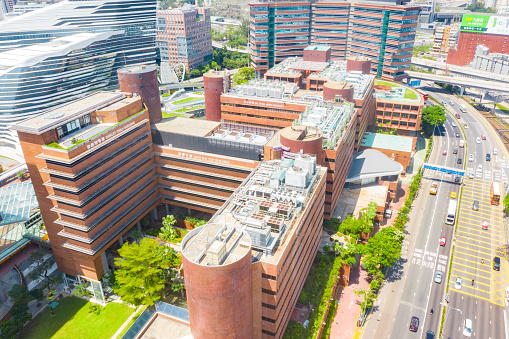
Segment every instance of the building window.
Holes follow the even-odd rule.
[[[262,303],[262,307],[268,308],[274,310],[276,309],[276,306],[270,304]]]
[[[262,333],[270,336],[275,336],[275,333],[265,330],[262,330]]]
[[[276,281],[277,280],[275,276],[270,275],[263,273],[262,274],[262,278],[264,278]]]
[[[277,320],[266,317],[262,316],[262,320],[272,323],[275,323],[276,321]]]
[[[58,138],[62,138],[64,135],[64,133],[62,127],[58,127],[57,130]]]
[[[270,295],[276,295],[276,292],[274,291],[262,288],[262,292]]]

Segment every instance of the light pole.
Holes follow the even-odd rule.
[[[446,315],[445,314],[444,325],[446,322],[446,320],[450,309],[453,309],[460,312],[461,315],[462,313],[462,311],[460,309],[449,306],[446,305],[441,302],[440,301],[440,305],[441,305],[447,308]],[[444,336],[443,331],[440,336],[441,339],[445,337]]]

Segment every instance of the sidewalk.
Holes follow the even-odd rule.
[[[358,315],[360,314],[360,304],[363,300],[363,296],[357,296],[354,291],[361,290],[365,290],[369,289],[370,282],[369,284],[367,271],[358,267],[352,269],[350,275],[350,285],[347,287],[338,287],[335,299],[338,300],[338,308],[332,324],[330,338],[337,339],[352,339],[356,332],[357,328],[356,324]]]

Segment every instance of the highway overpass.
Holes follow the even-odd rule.
[[[494,73],[477,70],[471,68],[466,66],[459,66],[447,64],[446,63],[433,60],[417,58],[413,57],[411,61],[412,65],[424,68],[440,70],[470,78],[479,79],[493,80],[502,82],[509,83],[509,77]]]
[[[410,71],[407,71],[407,73],[411,79],[417,79],[436,82],[438,83],[449,84],[461,87],[462,91],[466,88],[464,87],[475,88],[486,91],[493,91],[498,92],[509,93],[509,84],[502,83],[491,81],[476,79],[466,79],[463,77],[438,75],[426,73]]]

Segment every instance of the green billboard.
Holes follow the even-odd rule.
[[[493,16],[487,15],[469,14],[465,14],[462,16],[461,29],[462,32],[471,32],[491,34],[509,35],[509,17]]]

